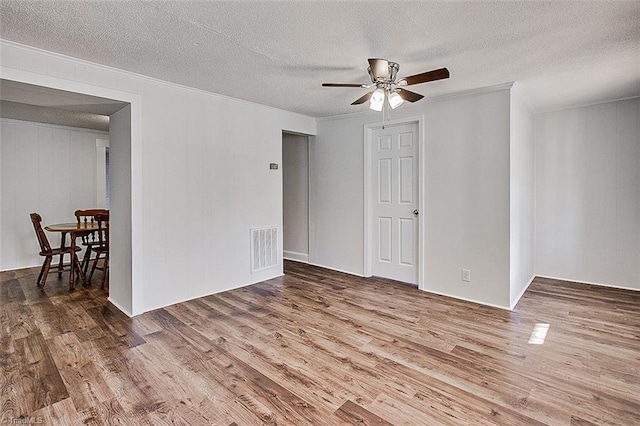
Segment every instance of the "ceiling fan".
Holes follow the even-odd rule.
[[[322,87],[344,87],[373,88],[377,88],[354,101],[351,105],[358,105],[370,100],[370,109],[378,111],[382,110],[385,98],[386,98],[390,107],[394,109],[406,101],[413,103],[423,98],[423,95],[401,88],[402,87],[434,81],[449,78],[449,72],[447,68],[442,68],[406,77],[401,78],[396,81],[397,74],[399,69],[399,64],[385,59],[375,58],[368,58],[369,65],[368,70],[372,83],[365,84],[322,83]]]

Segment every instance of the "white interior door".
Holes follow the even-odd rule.
[[[371,183],[369,187],[372,192],[369,196],[372,201],[370,222],[372,230],[371,266],[373,275],[389,278],[418,285],[419,257],[418,210],[419,206],[418,193],[418,175],[419,171],[418,156],[418,123],[410,123],[373,129],[371,140]]]

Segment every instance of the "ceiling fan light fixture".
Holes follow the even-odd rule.
[[[383,106],[383,102],[374,102],[373,99],[370,103],[370,109],[376,111],[382,111]]]
[[[384,95],[384,90],[380,88],[378,88],[373,92],[371,97],[371,101],[376,102],[383,102],[385,94]]]
[[[380,88],[377,88],[372,94],[370,101],[370,109],[377,111],[382,111],[385,95],[384,90]]]
[[[404,99],[396,92],[390,92],[388,95],[388,101],[391,108],[394,109],[401,105],[404,101]]]

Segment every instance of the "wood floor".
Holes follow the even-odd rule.
[[[51,275],[44,292],[35,287],[38,268],[0,273],[0,424],[39,422],[46,425],[109,424],[259,425],[264,424],[297,425],[476,425],[577,425],[640,425],[640,293],[536,279],[513,312],[504,311],[421,292],[409,286],[382,279],[364,279],[301,264],[286,263],[285,277],[164,308],[129,319],[105,301],[107,292],[94,288],[68,292],[66,279]],[[550,324],[544,345],[527,343],[536,323]]]

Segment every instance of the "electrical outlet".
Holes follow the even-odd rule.
[[[470,270],[466,269],[462,269],[462,281],[466,282],[470,282]]]

